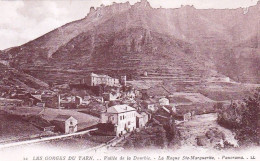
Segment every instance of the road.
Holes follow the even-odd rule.
[[[105,151],[105,153],[111,151],[115,151],[122,150],[122,148],[116,147],[116,145],[131,135],[131,133],[128,133],[126,134],[122,137],[116,137],[105,144],[101,144],[93,148],[88,149],[84,150],[78,152],[77,154],[93,153],[98,153],[100,152],[104,153]]]
[[[8,148],[18,146],[24,145],[37,143],[49,141],[63,138],[70,137],[74,136],[83,135],[92,131],[96,131],[98,129],[97,128],[91,129],[85,131],[73,133],[71,134],[60,135],[58,136],[46,137],[37,139],[29,140],[18,142],[11,143],[5,144],[0,144],[0,150],[6,148]]]

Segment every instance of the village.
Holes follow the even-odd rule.
[[[133,134],[138,135],[148,129],[162,128],[169,125],[174,126],[191,121],[195,115],[213,113],[216,102],[198,93],[190,93],[174,92],[163,85],[156,83],[152,86],[148,87],[136,80],[128,81],[126,75],[119,78],[113,78],[107,75],[89,73],[86,77],[73,84],[57,86],[47,90],[38,90],[30,93],[22,88],[17,87],[12,91],[8,93],[2,93],[0,113],[2,116],[6,116],[6,125],[2,125],[1,130],[1,138],[0,143],[4,145],[14,143],[39,139],[39,141],[50,138],[52,146],[61,145],[66,147],[63,142],[68,142],[70,148],[71,136],[81,136],[76,145],[83,145],[78,147],[87,147],[92,148],[101,144],[111,144],[119,146],[124,146],[125,141],[121,142]],[[173,133],[167,131],[171,135],[177,135],[177,127]],[[11,126],[15,120],[18,126]],[[81,139],[85,134],[89,134]]]

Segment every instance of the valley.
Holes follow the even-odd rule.
[[[260,15],[260,2],[248,8],[248,12],[244,13],[243,8],[231,9],[197,9],[189,5],[174,9],[152,8],[147,0],[142,0],[132,5],[128,2],[124,3],[114,3],[108,6],[92,7],[85,18],[71,22],[45,34],[38,38],[22,45],[0,51],[0,146],[4,147],[12,143],[25,141],[24,147],[41,147],[63,150],[71,150],[75,152],[97,152],[122,151],[130,149],[180,149],[184,147],[216,149],[235,149],[240,147],[235,130],[227,128],[219,124],[218,119],[222,109],[225,116],[235,111],[235,120],[239,122],[244,115],[231,108],[224,111],[226,107],[233,107],[233,102],[239,102],[242,108],[246,107],[242,102],[247,98],[252,97],[254,91],[260,87]],[[260,122],[257,119],[254,123],[258,126]]]

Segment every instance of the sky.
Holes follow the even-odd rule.
[[[110,5],[114,2],[125,2],[128,0],[0,0],[0,50],[6,49],[12,47],[21,45],[38,37],[52,30],[72,21],[80,19],[85,17],[89,11],[91,6],[98,7],[102,4],[106,5]],[[183,5],[194,5],[195,8],[202,9],[213,8],[217,9],[230,8],[248,7],[256,4],[258,0],[162,0],[148,0],[152,7],[156,8],[160,7],[167,8],[177,8]],[[131,5],[140,0],[129,0]]]

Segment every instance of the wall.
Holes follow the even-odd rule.
[[[128,130],[129,128],[129,131],[134,131],[132,130],[136,129],[136,111],[130,111],[130,112],[115,114],[102,113],[101,116],[101,123],[109,123],[107,122],[111,121],[111,123],[117,125],[116,135],[119,136],[119,135],[122,131],[124,135],[127,131],[125,129],[126,126]],[[130,121],[130,125],[129,123]],[[115,119],[112,119],[113,118]]]
[[[119,116],[119,121],[117,129],[117,135],[119,135],[122,131],[123,133],[123,134],[127,132],[125,129],[125,127],[130,131],[134,131],[132,130],[136,129],[136,111],[129,111],[131,112],[124,113],[120,113]]]
[[[75,127],[74,128],[74,131],[72,132],[77,132],[77,120],[71,117],[70,119],[69,117],[69,119],[65,121],[65,133],[70,133],[69,128],[71,126]],[[72,123],[72,124],[69,123],[73,122]]]

